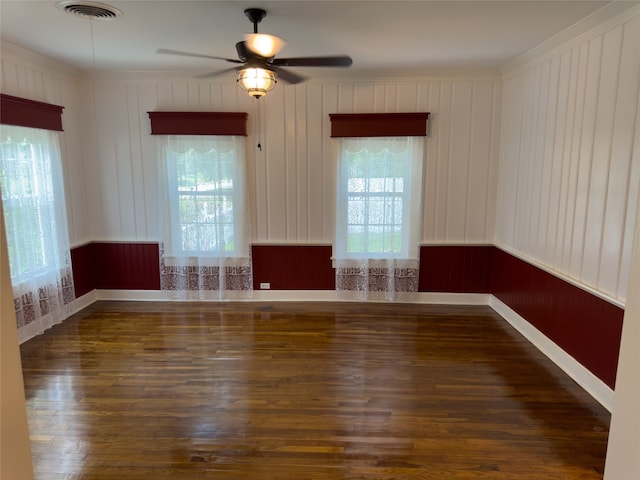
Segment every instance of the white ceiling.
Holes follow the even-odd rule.
[[[57,59],[75,68],[88,70],[171,71],[202,73],[229,68],[232,64],[221,61],[156,54],[156,48],[167,48],[237,59],[234,45],[254,28],[243,12],[245,8],[258,7],[267,10],[267,16],[259,25],[259,31],[280,36],[289,43],[277,56],[286,57],[349,54],[355,63],[345,74],[352,75],[480,68],[493,69],[498,68],[603,7],[612,1],[553,0],[447,1],[271,1],[109,0],[104,2],[124,12],[122,17],[110,20],[90,20],[66,13],[56,7],[56,1],[21,0],[0,0],[0,38],[4,41]],[[309,76],[327,74],[327,69],[294,68],[294,72]]]

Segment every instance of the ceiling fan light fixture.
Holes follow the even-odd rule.
[[[274,56],[283,48],[286,43],[283,39],[273,35],[267,34],[254,33],[254,34],[246,34],[246,47],[250,50],[265,58],[270,58]]]
[[[257,99],[264,96],[266,93],[274,88],[276,83],[276,76],[274,71],[261,68],[250,67],[243,69],[238,72],[237,81],[239,85],[243,90],[247,91],[249,95]]]

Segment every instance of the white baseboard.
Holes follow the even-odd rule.
[[[571,378],[604,407],[611,413],[613,406],[614,391],[576,360],[503,302],[491,295],[489,306],[495,311],[560,368]]]
[[[93,290],[88,293],[82,296],[75,299],[73,306],[73,313],[77,313],[89,306],[93,303],[98,300],[97,291]]]
[[[336,290],[254,290],[250,298],[234,299],[232,301],[361,301],[356,299],[346,299],[338,296]],[[439,304],[464,305],[489,305],[490,294],[460,293],[417,292],[409,294],[399,302],[404,303]],[[95,290],[95,300],[128,301],[182,301],[175,298],[175,294],[169,291],[155,290]],[[219,301],[215,297],[203,301]]]

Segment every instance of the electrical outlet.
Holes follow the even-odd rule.
[[[261,282],[260,285],[260,289],[270,289],[270,283],[268,282]]]

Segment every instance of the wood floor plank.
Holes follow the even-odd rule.
[[[309,302],[261,303],[98,302],[21,347],[36,480],[241,479],[361,479],[602,480],[610,414],[487,307]]]

